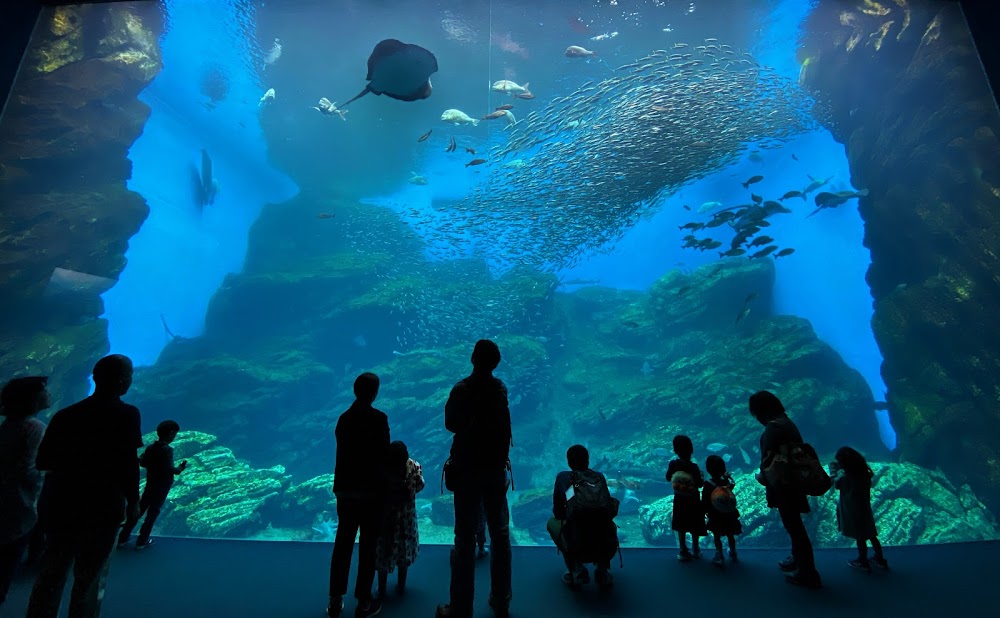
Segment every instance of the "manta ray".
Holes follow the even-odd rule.
[[[384,95],[402,101],[415,101],[425,99],[431,95],[432,88],[429,77],[438,70],[437,60],[431,52],[417,45],[404,43],[394,39],[386,39],[377,44],[368,60],[367,85],[360,93],[339,107],[341,108],[367,94]]]

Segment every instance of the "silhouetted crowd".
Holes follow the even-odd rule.
[[[184,472],[186,461],[175,465],[172,444],[181,427],[170,419],[157,425],[157,440],[143,450],[139,409],[122,401],[132,382],[132,362],[120,354],[99,360],[93,369],[94,394],[54,414],[47,427],[36,416],[50,405],[46,377],[15,378],[3,386],[0,432],[0,606],[25,555],[38,568],[27,611],[28,618],[56,618],[70,569],[74,579],[70,597],[69,618],[98,617],[112,549],[128,545],[133,529],[145,518],[135,542],[136,550],[153,546],[152,530],[176,476]],[[402,441],[391,441],[387,415],[374,407],[380,378],[366,371],[354,381],[355,402],[338,418],[334,484],[338,524],[331,560],[328,617],[342,615],[355,541],[359,549],[355,617],[378,615],[386,598],[389,574],[397,572],[397,593],[405,592],[408,570],[420,553],[415,497],[424,487],[423,471]],[[445,428],[454,435],[443,473],[444,484],[454,495],[455,539],[451,554],[450,600],[436,608],[437,618],[472,617],[476,558],[490,557],[489,604],[497,616],[506,617],[512,597],[508,493],[513,483],[509,453],[513,440],[507,388],[493,373],[502,359],[496,343],[481,339],[472,351],[472,373],[454,386],[445,405]],[[749,397],[749,411],[761,424],[759,482],[766,487],[767,506],[776,509],[791,542],[791,556],[778,564],[790,583],[811,588],[822,587],[802,514],[809,512],[808,496],[839,489],[837,524],[844,535],[857,541],[858,557],[848,563],[856,569],[887,568],[871,508],[872,472],[862,455],[849,447],[840,448],[827,473],[775,395],[763,390]],[[611,561],[620,550],[616,523],[619,505],[602,473],[591,469],[587,448],[574,444],[566,451],[568,470],[557,473],[553,493],[553,511],[546,528],[565,561],[564,583],[574,588],[591,582],[587,564],[595,564],[594,581],[601,587],[612,587]],[[725,567],[724,540],[730,561],[738,560],[736,538],[742,531],[735,485],[723,459],[713,454],[704,461],[707,480],[693,459],[694,445],[688,436],[676,435],[666,477],[674,491],[671,527],[678,535],[680,562],[700,558],[700,538],[712,534],[715,548],[712,564]],[[140,467],[146,468],[146,484],[140,496]],[[868,542],[873,546],[874,558],[868,559]]]

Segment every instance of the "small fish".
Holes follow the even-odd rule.
[[[333,214],[324,212],[322,213],[317,214],[317,218],[320,219],[330,219],[335,217],[337,215]]]
[[[419,142],[423,142],[427,140],[430,136],[432,134],[432,130],[429,130],[429,131],[419,137],[417,141]]]
[[[709,452],[713,453],[717,453],[726,449],[727,445],[723,443],[714,442],[707,445],[706,448]]]
[[[774,239],[768,236],[761,236],[756,238],[750,243],[749,247],[756,247],[769,244],[769,243],[773,242]]]
[[[699,230],[705,227],[705,223],[693,222],[689,222],[682,226],[679,226],[678,229],[684,231],[682,230],[689,229],[695,231]]]
[[[738,325],[741,321],[747,317],[751,311],[750,305],[746,306],[740,311],[735,320],[734,325]]]
[[[685,204],[683,206],[684,210],[691,211],[691,207],[689,205]]]
[[[514,105],[508,103],[495,108],[497,112],[498,111],[505,111],[510,110],[514,108]]]
[[[792,159],[796,161],[800,161],[799,160],[795,153],[792,153],[791,156]]]
[[[469,162],[465,164],[465,167],[481,165],[481,164],[486,163],[486,160],[481,158],[476,158],[478,159],[474,159]]]
[[[748,188],[752,184],[758,183],[765,178],[761,175],[755,175],[750,178],[742,184],[745,189]]]
[[[484,120],[490,120],[495,119],[506,116],[506,110],[499,110],[483,116],[481,119]]]
[[[627,320],[622,323],[622,324],[630,328],[639,328],[640,324],[632,320]]]
[[[747,252],[743,249],[739,248],[734,248],[724,252],[719,252],[720,257],[736,257],[744,255]]]
[[[759,195],[753,194],[751,194],[751,198],[752,200],[755,204],[759,204],[763,201],[763,197]]]
[[[794,191],[789,191],[784,194],[779,200],[780,201],[791,198],[796,197],[801,197],[805,202],[806,196],[799,191],[792,190]]]
[[[450,139],[448,147],[446,148],[446,152],[453,152],[456,150],[457,146],[455,139],[452,137]]]
[[[570,45],[564,52],[565,56],[569,58],[580,58],[589,57],[597,55],[596,52],[588,50],[582,47],[574,45]]]
[[[517,99],[527,100],[531,100],[536,98],[534,94],[529,91],[522,92],[513,94],[513,97]]]
[[[743,460],[745,464],[749,465],[751,464],[751,460],[749,455],[745,449],[741,446],[739,448]]]
[[[781,250],[774,255],[775,259],[793,254],[796,250],[793,248],[786,248]]]
[[[751,255],[750,258],[751,259],[762,257],[764,257],[777,250],[776,246],[772,245],[761,250]]]
[[[728,453],[726,453],[722,455],[722,457],[723,461],[727,463],[732,459],[732,455]]]
[[[476,153],[475,149],[469,147],[465,147],[465,149],[466,153],[470,154],[475,155]]]
[[[653,368],[648,361],[644,361],[644,362],[640,371],[646,377],[650,376],[653,372]]]

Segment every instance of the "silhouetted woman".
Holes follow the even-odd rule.
[[[802,519],[802,514],[810,511],[806,494],[783,488],[768,485],[764,472],[783,445],[803,443],[802,437],[797,427],[786,414],[784,406],[772,392],[760,391],[749,397],[749,407],[751,414],[765,427],[760,439],[761,466],[756,479],[766,487],[767,507],[777,508],[783,525],[790,537],[792,555],[779,563],[779,568],[787,574],[789,583],[812,588],[821,588],[821,579],[815,567],[812,545]]]

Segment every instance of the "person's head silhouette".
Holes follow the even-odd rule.
[[[675,454],[680,458],[686,460],[690,460],[693,455],[693,444],[690,438],[685,435],[678,435],[673,438],[672,444]]]
[[[354,382],[354,392],[358,401],[365,404],[370,404],[374,402],[378,394],[380,385],[380,381],[377,375],[371,372],[366,372],[359,375]]]
[[[772,393],[768,391],[760,391],[750,396],[749,401],[749,408],[751,413],[761,424],[765,425],[772,421],[786,416],[785,408],[779,399]]]
[[[474,348],[471,359],[474,369],[478,373],[490,373],[495,370],[501,360],[501,354],[499,348],[496,343],[490,340],[483,339],[478,341]]]
[[[114,354],[101,358],[95,365],[93,371],[93,377],[96,395],[115,397],[119,397],[127,393],[132,383],[133,373],[133,365],[131,360],[126,356],[119,354]]]
[[[582,445],[577,444],[570,447],[566,453],[568,465],[572,471],[581,471],[589,468],[589,451]]]

